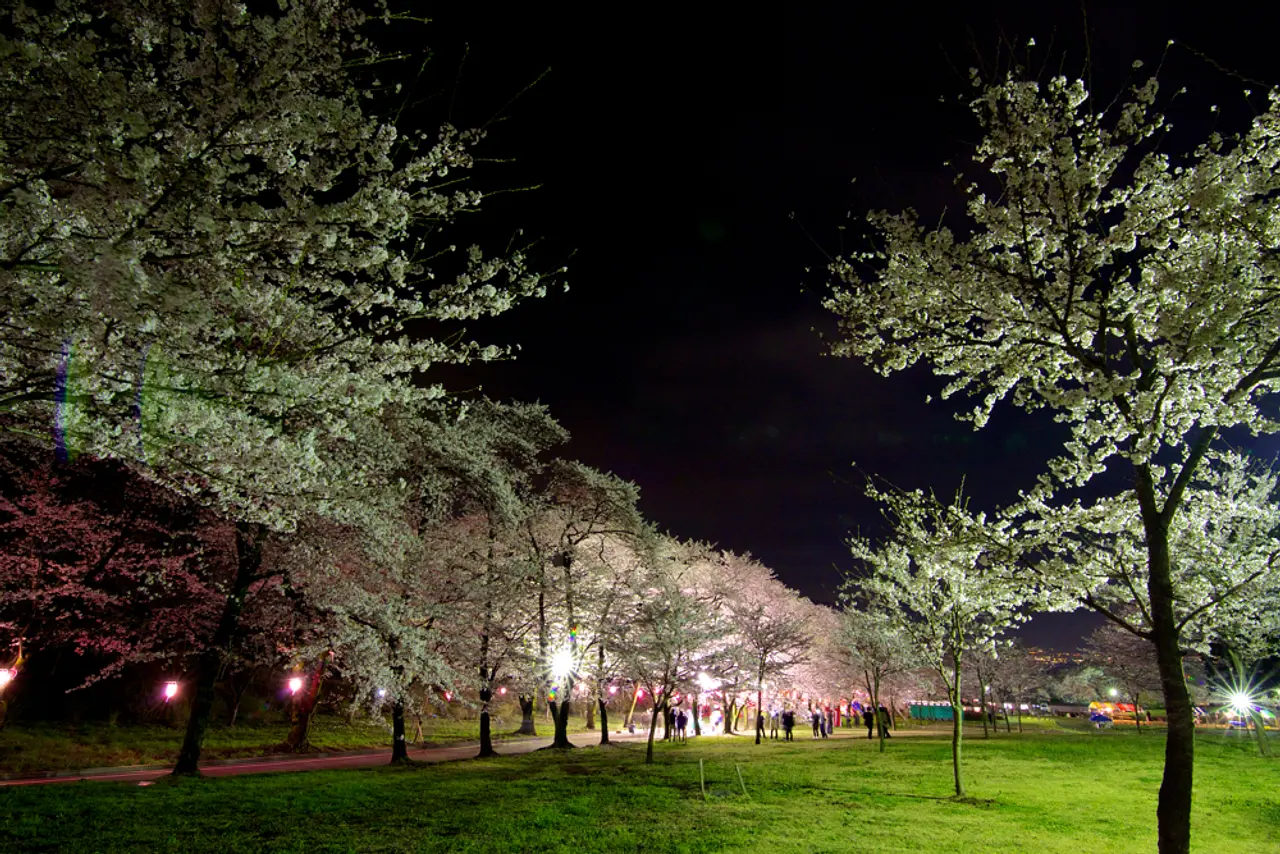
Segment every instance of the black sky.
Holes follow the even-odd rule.
[[[538,191],[497,197],[487,203],[500,222],[544,238],[538,251],[549,266],[568,258],[571,289],[470,330],[487,339],[521,344],[519,359],[469,372],[494,397],[543,401],[574,436],[567,454],[639,483],[644,513],[670,532],[753,554],[815,601],[831,602],[849,558],[843,542],[850,530],[876,531],[879,523],[851,463],[903,486],[953,491],[962,477],[978,504],[1002,502],[1030,481],[1050,451],[1054,425],[1004,410],[980,434],[953,420],[950,405],[924,402],[941,385],[923,372],[882,379],[856,363],[824,357],[819,334],[835,327],[820,305],[826,254],[856,243],[858,222],[869,209],[915,207],[926,219],[961,206],[944,160],[962,160],[978,133],[956,96],[967,94],[968,67],[999,60],[1002,42],[1023,47],[1034,36],[1033,61],[1077,72],[1085,58],[1085,23],[1079,4],[958,4],[939,14],[931,4],[777,4],[775,8],[633,5],[578,11],[479,3],[436,10],[428,3],[437,111],[449,111],[458,125],[482,124],[498,112],[486,149],[517,162],[485,167],[496,186],[540,183]],[[1251,78],[1280,82],[1280,63],[1254,5],[1219,3],[1184,12],[1165,6],[1086,6],[1095,92],[1111,95],[1124,83],[1136,58],[1153,67],[1172,38]],[[1223,99],[1243,106],[1240,83],[1179,46],[1167,56],[1165,81],[1193,85],[1190,111]],[[1027,639],[1048,645],[1073,646],[1086,621],[1038,617]],[[513,104],[506,102],[548,67],[551,73]]]

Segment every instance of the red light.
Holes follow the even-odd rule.
[[[505,687],[501,687],[498,692],[502,695],[506,695],[507,693],[507,688]]]

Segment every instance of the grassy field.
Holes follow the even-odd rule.
[[[968,743],[969,802],[950,799],[949,743],[939,736],[900,737],[883,756],[866,739],[775,743],[756,748],[745,739],[707,739],[687,746],[658,744],[658,763],[645,767],[640,745],[454,763],[437,766],[161,782],[151,786],[87,783],[0,790],[0,850],[89,852],[598,852],[851,852],[1098,854],[1138,854],[1155,851],[1155,810],[1163,740],[1121,733],[1037,733]],[[1198,744],[1193,850],[1215,854],[1262,854],[1280,851],[1280,761],[1261,759],[1251,743],[1211,735]],[[706,765],[708,799],[699,782],[699,759]],[[736,767],[740,767],[749,795],[741,793]]]
[[[0,732],[0,777],[14,777],[46,772],[133,765],[165,764],[174,760],[183,737],[182,728],[157,725],[112,726],[97,723],[77,725],[11,725]],[[290,727],[285,723],[211,727],[205,740],[205,759],[224,759],[265,755],[282,743]],[[339,718],[318,715],[312,725],[310,739],[316,750],[327,751],[390,747],[390,724],[362,719],[350,724]],[[479,721],[447,718],[423,718],[423,733],[427,743],[442,744],[479,740]],[[496,720],[492,729],[495,740],[511,736],[519,720]],[[538,720],[540,734],[551,734],[550,722]],[[581,718],[571,719],[570,732],[585,728]],[[414,721],[408,721],[408,735],[415,735]]]

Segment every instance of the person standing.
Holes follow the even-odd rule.
[[[782,714],[782,722],[784,730],[784,741],[794,741],[793,733],[795,722],[795,714],[793,710],[787,709]]]
[[[835,724],[835,711],[833,707],[828,706],[826,709],[826,730],[828,735],[833,735]]]
[[[818,739],[820,736],[820,728],[821,714],[817,708],[812,709],[810,714],[811,720],[813,738]]]
[[[687,727],[689,720],[689,716],[683,708],[680,708],[676,717],[676,724],[678,740],[682,743],[687,743]]]
[[[770,738],[774,740],[778,739],[779,723],[781,713],[779,709],[776,705],[770,708]]]
[[[873,731],[875,724],[876,717],[870,704],[863,706],[862,715],[863,722],[867,729],[867,737],[869,740],[873,738]]]
[[[878,717],[879,721],[880,735],[885,738],[890,738],[891,734],[889,730],[889,726],[891,721],[890,714],[887,708],[882,703],[878,710]]]

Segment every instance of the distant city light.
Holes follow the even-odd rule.
[[[178,683],[175,681],[169,681],[165,683],[163,692],[166,703],[173,698],[178,692]]]
[[[303,687],[304,681],[301,677],[294,676],[288,680],[288,687],[292,694],[296,695],[299,690]]]

